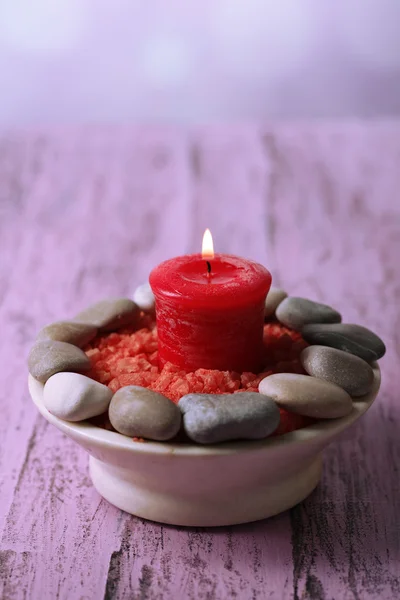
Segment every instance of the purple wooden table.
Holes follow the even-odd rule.
[[[400,385],[400,123],[367,124],[353,123],[195,130],[186,135],[168,129],[86,129],[7,133],[0,137],[0,287],[1,333],[0,564],[0,598],[7,599],[61,600],[122,599],[221,599],[234,598],[391,600],[400,597],[399,393]],[[103,501],[90,484],[85,453],[44,420],[35,409],[27,393],[26,355],[37,330],[49,321],[70,316],[90,302],[109,295],[129,294],[161,259],[198,249],[206,226],[212,229],[217,250],[236,253],[261,261],[271,269],[276,284],[282,285],[291,293],[329,302],[342,311],[345,320],[361,323],[377,331],[387,343],[388,353],[382,362],[383,384],[379,399],[368,414],[327,451],[322,483],[302,505],[267,521],[227,529],[203,530],[166,527],[125,514]]]

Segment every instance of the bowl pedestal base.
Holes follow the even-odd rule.
[[[139,481],[132,470],[111,465],[90,456],[89,461],[91,479],[96,489],[108,502],[129,513],[150,520],[168,524],[206,527],[232,525],[259,520],[275,515],[294,506],[306,498],[318,484],[321,474],[322,456],[319,452],[304,464],[295,472],[288,476],[281,472],[277,478],[266,477],[265,481],[260,480],[252,485],[241,488],[199,492],[199,488],[195,493],[189,489],[179,489],[167,490],[158,488],[157,481],[153,480],[149,486],[144,480]]]

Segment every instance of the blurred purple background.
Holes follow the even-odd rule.
[[[0,0],[0,79],[1,83],[0,124],[144,121],[169,121],[181,123],[246,119],[358,116],[386,116],[400,113],[400,0],[392,0],[146,0]]]

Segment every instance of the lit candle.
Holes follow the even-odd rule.
[[[158,336],[159,360],[161,368],[167,361],[188,372],[201,368],[210,369],[260,372],[264,363],[263,332],[265,299],[271,284],[271,276],[268,270],[258,263],[228,254],[214,254],[211,234],[208,229],[204,234],[202,254],[187,255],[167,260],[155,268],[150,275],[150,284],[156,299],[156,312]]]

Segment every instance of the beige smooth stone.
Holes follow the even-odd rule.
[[[92,324],[69,321],[58,321],[50,324],[42,328],[37,335],[37,341],[41,341],[50,340],[64,342],[77,346],[81,348],[90,342],[97,335],[98,327]]]
[[[140,314],[140,309],[130,298],[118,298],[116,299],[108,299],[100,301],[88,307],[76,315],[74,320],[92,324],[98,327],[101,332],[111,331],[129,325],[135,325],[138,321]]]
[[[30,374],[40,382],[44,383],[54,374],[62,371],[79,372],[89,370],[91,366],[90,360],[82,350],[71,344],[63,342],[49,340],[37,342],[32,348],[28,357],[28,366]]]
[[[48,379],[44,387],[43,400],[45,406],[49,412],[58,417],[67,421],[75,422],[87,419],[102,414],[108,409],[113,393],[108,387],[81,374],[69,372],[61,372],[54,375]]]
[[[266,298],[265,305],[265,318],[268,318],[274,314],[277,308],[280,304],[288,295],[283,289],[279,288],[271,287]]]
[[[145,283],[137,287],[133,295],[133,300],[139,307],[143,312],[150,313],[155,313],[155,298],[149,283]]]
[[[268,376],[259,383],[259,392],[272,398],[281,407],[294,413],[310,417],[323,419],[340,418],[350,413],[352,409],[352,398],[344,389],[333,383],[307,375],[287,373],[279,373]]]
[[[370,365],[360,358],[347,352],[329,347],[316,345],[305,348],[300,355],[300,359],[304,368],[308,374],[321,379],[329,381],[341,387],[348,392],[351,396],[358,397],[367,394],[372,388],[374,377],[373,370]]]
[[[112,398],[109,408],[109,417],[112,425],[119,433],[131,437],[141,437],[153,440],[164,441],[171,439],[178,433],[181,423],[181,414],[179,408],[169,399],[161,394],[140,386],[126,386],[117,391]]]

